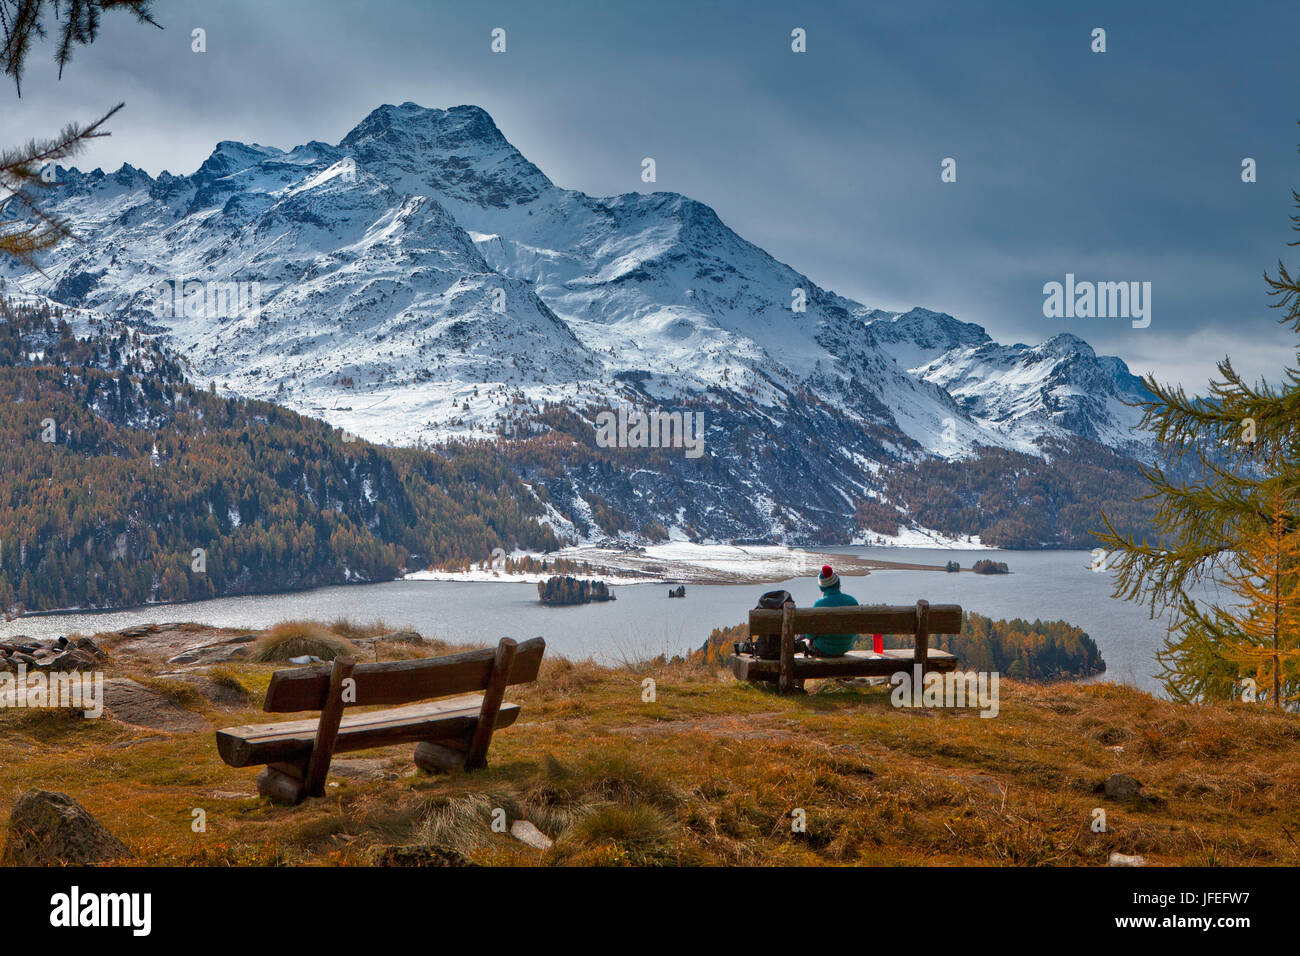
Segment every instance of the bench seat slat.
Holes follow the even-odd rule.
[[[454,698],[368,712],[344,713],[333,752],[338,753],[408,742],[429,741],[470,736],[477,723],[483,699],[481,695],[464,695]],[[305,760],[311,753],[318,721],[314,718],[225,728],[217,732],[218,750],[224,761],[234,767]],[[501,706],[494,726],[498,729],[513,724],[519,715],[519,705],[506,703]]]
[[[867,651],[850,651],[840,658],[812,658],[796,657],[793,662],[795,679],[859,676],[889,676],[900,670],[910,672],[914,662],[914,648],[887,649],[882,653]],[[734,675],[740,680],[778,680],[780,673],[780,659],[762,659],[746,654],[731,656],[730,661]],[[949,652],[931,649],[927,656],[927,670],[948,671],[956,669],[958,659]]]

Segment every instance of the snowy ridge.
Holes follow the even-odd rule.
[[[313,141],[290,150],[222,141],[193,176],[149,175],[128,165],[112,174],[58,168],[48,203],[86,242],[59,247],[42,262],[43,275],[0,266],[6,285],[168,335],[199,381],[213,380],[241,395],[272,400],[376,441],[400,444],[532,433],[543,405],[560,404],[576,411],[622,403],[708,410],[709,458],[719,466],[705,476],[682,465],[616,487],[600,476],[575,476],[566,520],[589,517],[586,496],[592,487],[622,506],[641,501],[670,517],[688,500],[717,535],[797,536],[800,528],[835,526],[876,488],[880,463],[928,457],[964,458],[989,445],[1037,454],[1044,439],[1083,437],[1138,455],[1144,448],[1131,431],[1138,415],[1122,403],[1145,393],[1120,359],[1097,356],[1082,340],[1064,334],[1035,347],[997,345],[981,327],[926,309],[884,313],[830,292],[733,232],[704,203],[673,193],[632,193],[602,199],[557,187],[509,143],[485,111],[469,105],[440,111],[406,103],[376,108],[335,146]],[[158,290],[178,281],[256,286],[256,300],[228,313],[182,308]],[[758,470],[742,435],[778,435],[788,455],[777,468]],[[809,489],[808,474],[825,474],[825,483]],[[664,518],[670,534],[693,533]]]

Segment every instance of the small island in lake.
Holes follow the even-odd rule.
[[[668,598],[684,598],[685,594],[685,585],[680,585],[676,588],[670,588],[668,592]]]
[[[541,604],[552,606],[568,605],[615,600],[614,592],[601,580],[583,580],[568,576],[553,576],[537,584]]]
[[[987,559],[983,559],[974,563],[972,570],[978,574],[1006,574],[1010,573],[1007,564],[1003,562],[997,562]]]

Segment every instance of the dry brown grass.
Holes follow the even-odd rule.
[[[495,736],[487,770],[429,778],[413,769],[409,745],[345,756],[379,760],[390,780],[331,775],[327,796],[287,808],[254,796],[255,768],[228,768],[217,755],[212,733],[161,735],[108,720],[86,721],[62,712],[0,712],[0,815],[30,786],[61,790],[75,796],[131,846],[139,863],[197,865],[364,863],[378,858],[457,859],[502,865],[885,864],[1104,865],[1110,851],[1143,854],[1151,864],[1298,865],[1300,855],[1300,720],[1254,704],[1184,707],[1117,684],[1032,686],[1003,680],[999,717],[983,720],[974,712],[894,709],[886,689],[813,684],[807,697],[785,698],[679,663],[624,669],[548,657],[537,682],[509,691],[523,709],[519,723]],[[253,696],[246,711],[217,711],[178,688],[174,698],[220,725],[267,721],[256,705],[276,664],[242,661],[211,670],[213,679],[237,683]],[[491,827],[497,809],[510,821],[526,818],[556,842],[544,854]],[[1105,797],[1100,787],[1111,773],[1128,773],[1143,783],[1144,799],[1122,803]],[[192,809],[206,809],[208,832],[192,832]],[[1106,832],[1091,830],[1096,808],[1106,810]],[[645,678],[655,680],[656,700],[642,700]],[[791,829],[794,810],[803,810],[806,832]]]
[[[248,660],[259,662],[283,662],[295,657],[306,655],[318,657],[324,660],[331,660],[340,655],[356,655],[361,652],[348,638],[340,635],[327,626],[313,621],[284,621],[264,632],[249,648]]]
[[[350,641],[377,637],[392,630],[380,619],[369,623],[359,622],[347,616],[334,619],[324,625],[329,631]]]

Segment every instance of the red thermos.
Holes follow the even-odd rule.
[[[873,634],[873,651],[876,653],[883,653],[883,634]]]

